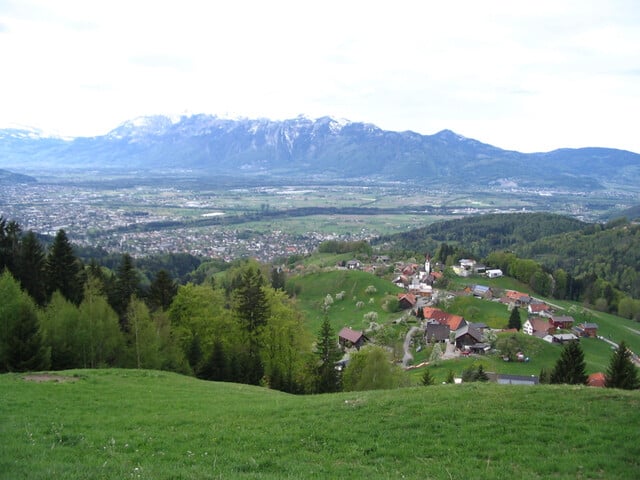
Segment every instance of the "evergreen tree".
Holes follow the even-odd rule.
[[[46,263],[47,291],[49,296],[56,291],[60,291],[64,297],[75,304],[79,304],[82,298],[82,288],[83,282],[81,276],[82,266],[80,262],[73,253],[72,247],[64,230],[60,229],[57,234],[47,256]]]
[[[551,373],[547,368],[543,367],[542,367],[539,374],[539,383],[542,384],[547,384],[551,383]]]
[[[249,262],[243,266],[234,282],[236,286],[232,293],[232,308],[235,316],[238,320],[245,334],[245,342],[246,350],[244,354],[239,357],[241,367],[243,371],[242,377],[246,383],[258,384],[262,378],[265,369],[260,357],[261,344],[260,339],[260,331],[266,323],[269,315],[269,310],[266,295],[264,289],[265,279],[256,262]]]
[[[132,257],[127,253],[122,256],[121,262],[117,270],[113,293],[112,291],[111,305],[118,314],[120,318],[120,325],[125,330],[129,329],[126,317],[126,312],[130,301],[133,295],[138,293],[139,285],[139,279],[137,271],[135,269]]]
[[[606,387],[611,388],[615,388],[631,390],[640,388],[640,380],[638,376],[638,370],[631,360],[631,353],[628,349],[624,341],[622,341],[611,357],[610,363],[606,375]]]
[[[211,353],[200,369],[197,373],[198,377],[206,380],[217,381],[223,381],[228,380],[229,375],[226,355],[222,341],[220,339],[216,339],[213,344],[213,348]]]
[[[271,270],[271,286],[276,290],[285,290],[286,276],[285,272],[284,272],[283,268],[274,266]]]
[[[451,384],[455,383],[455,379],[454,372],[451,370],[449,370],[447,376],[445,380],[446,383]]]
[[[522,327],[521,319],[519,310],[517,306],[516,307],[515,305],[510,314],[508,325],[509,330],[510,329],[514,329],[514,328],[520,331]]]
[[[200,368],[200,364],[203,358],[203,355],[200,338],[198,335],[193,335],[187,353],[187,360],[189,364],[194,372],[198,372]]]
[[[431,386],[435,384],[435,380],[432,375],[429,369],[425,369],[425,370],[421,378],[421,382],[423,386]]]
[[[16,271],[16,267],[15,263],[19,248],[21,228],[17,222],[13,221],[8,221],[1,216],[0,217],[0,272],[6,267],[15,277]]]
[[[476,377],[477,381],[485,382],[489,380],[489,378],[487,374],[484,370],[484,369],[483,364],[479,365],[477,370]]]
[[[586,366],[584,359],[584,354],[578,341],[573,341],[566,344],[551,374],[550,380],[552,384],[585,384],[588,378],[585,372]]]
[[[46,299],[45,256],[42,246],[33,232],[29,231],[22,239],[19,251],[16,270],[18,278],[22,286],[36,302],[40,306],[44,305]]]
[[[149,295],[149,303],[152,310],[160,309],[164,310],[168,310],[177,292],[177,287],[170,274],[166,270],[162,269],[157,272],[157,273],[153,281],[150,286]]]
[[[317,375],[317,385],[316,389],[317,393],[325,393],[336,392],[340,390],[340,373],[336,368],[336,364],[342,356],[337,340],[327,315],[325,313],[321,328],[318,334],[316,349],[316,354],[318,358]]]

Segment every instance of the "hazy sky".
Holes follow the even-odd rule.
[[[639,0],[433,1],[324,1],[66,0],[0,0],[0,127],[27,125],[68,136],[102,135],[126,120],[142,115],[198,113],[283,119],[303,114],[312,117],[329,116],[373,123],[387,130],[409,130],[429,135],[446,128],[493,145],[523,151],[544,151],[562,147],[604,146],[640,151],[640,4]]]

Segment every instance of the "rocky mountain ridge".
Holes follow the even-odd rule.
[[[590,189],[609,188],[613,185],[636,185],[640,176],[640,155],[627,151],[603,148],[562,149],[549,152],[527,154],[498,148],[447,130],[431,135],[422,135],[411,131],[399,132],[382,130],[375,125],[325,117],[314,119],[301,116],[283,121],[264,119],[229,119],[207,115],[193,115],[173,119],[161,116],[143,117],[126,122],[103,136],[69,139],[41,137],[29,131],[0,130],[0,168],[35,175],[38,169],[71,170],[94,169],[115,171],[166,172],[207,176],[221,175],[270,177],[295,180],[343,180],[398,181],[422,184],[488,185],[506,181],[518,186]]]

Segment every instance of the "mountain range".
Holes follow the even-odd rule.
[[[636,188],[640,177],[640,155],[629,151],[605,148],[560,149],[549,152],[528,153],[506,150],[445,130],[432,135],[423,135],[409,131],[399,132],[383,130],[371,124],[324,117],[316,119],[301,117],[280,121],[264,119],[229,119],[206,115],[195,115],[172,119],[163,116],[143,117],[126,122],[105,135],[69,139],[45,137],[28,130],[0,129],[0,168],[37,176],[39,171],[93,170],[196,176],[203,178],[224,175],[238,177],[266,177],[302,181],[352,181],[357,180],[407,182],[426,185],[442,184],[488,186],[493,184],[543,188],[548,187],[586,190],[612,188],[619,186]]]

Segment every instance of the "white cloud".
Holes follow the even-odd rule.
[[[119,0],[104,1],[32,0],[0,4],[0,61],[6,74],[0,77],[0,126],[18,122],[73,135],[102,134],[127,119],[146,114],[192,112],[285,118],[304,113],[312,116],[331,115],[378,124],[382,128],[433,133],[446,127],[504,148],[532,151],[568,146],[602,145],[640,151],[640,140],[632,129],[640,98],[636,72],[640,71],[640,14],[632,1],[559,0],[524,3],[497,0],[444,2],[427,1],[363,2],[236,1],[232,2]]]

